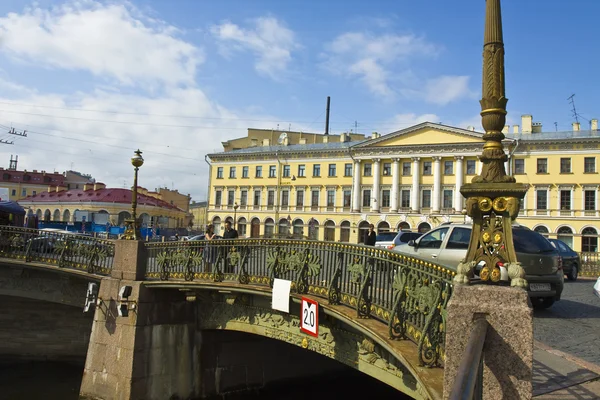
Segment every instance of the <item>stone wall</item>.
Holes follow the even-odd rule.
[[[83,364],[86,356],[93,319],[93,313],[83,313],[82,307],[76,307],[25,298],[0,295],[0,350],[0,361],[29,360],[53,360],[79,363]]]

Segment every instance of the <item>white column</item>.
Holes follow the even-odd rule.
[[[440,212],[441,183],[441,157],[433,157],[433,166],[434,180],[432,206],[432,212]]]
[[[462,212],[463,206],[463,198],[461,192],[460,194],[460,189],[463,184],[464,175],[463,168],[463,156],[455,156],[456,165],[455,176],[455,181],[456,183],[454,197],[454,207],[456,212]]]
[[[361,165],[360,160],[354,160],[353,179],[353,185],[352,192],[353,196],[352,205],[352,212],[360,212],[361,208],[360,199],[360,187]]]
[[[420,158],[415,156],[412,160],[412,178],[411,201],[411,210],[414,212],[418,212],[420,210],[419,199],[419,192],[420,186],[419,188],[420,168]]]
[[[380,159],[373,159],[373,181],[371,197],[371,212],[379,212],[380,208],[379,200],[380,184]]]
[[[393,159],[392,170],[392,178],[393,180],[391,197],[390,212],[394,213],[398,212],[399,187],[400,174],[399,171],[399,159]]]

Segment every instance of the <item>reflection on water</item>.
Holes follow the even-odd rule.
[[[79,392],[80,384],[83,372],[83,365],[75,365],[62,363],[44,362],[38,362],[34,363],[24,363],[8,365],[0,365],[0,400],[75,400],[79,399]]]
[[[254,391],[234,393],[212,397],[210,400],[246,400],[250,399],[273,400],[299,400],[329,398],[356,398],[359,393],[368,393],[370,398],[381,400],[401,400],[411,398],[403,395],[390,387],[354,370],[348,369],[345,373],[317,378],[299,380],[271,386]],[[83,372],[83,365],[77,366],[69,364],[46,362],[0,365],[0,400],[78,400],[80,384]]]

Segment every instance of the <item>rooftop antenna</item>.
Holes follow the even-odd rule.
[[[554,122],[555,128],[556,133],[558,131],[557,128],[557,122]]]
[[[576,110],[576,108],[574,98],[575,94],[573,94],[567,99],[569,100],[571,105],[572,105],[572,114],[575,119],[576,122],[579,123],[578,114]]]
[[[327,96],[327,100],[326,113],[325,133],[323,134],[328,135],[329,133],[329,126],[330,108],[330,96]]]

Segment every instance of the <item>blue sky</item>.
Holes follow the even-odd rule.
[[[221,141],[246,135],[247,127],[287,129],[320,132],[324,130],[326,96],[331,96],[331,133],[338,133],[358,127],[359,133],[388,133],[426,120],[461,127],[480,126],[479,109],[484,1],[416,1],[394,0],[301,1],[249,0],[98,1],[84,0],[63,2],[3,0],[0,4],[0,129],[29,130],[27,138],[0,135],[3,140],[14,140],[15,145],[0,145],[0,164],[7,166],[11,154],[19,154],[19,168],[62,171],[72,168],[92,175],[110,186],[121,187],[131,185],[131,168],[127,161],[135,147],[143,150],[146,162],[140,173],[140,184],[151,189],[161,186],[173,187],[202,201],[206,196],[207,172],[204,154],[222,150]],[[573,119],[568,98],[573,93],[583,128],[600,113],[592,96],[599,86],[597,17],[600,13],[600,2],[591,0],[503,1],[509,124],[520,124],[521,114],[530,114],[548,130],[569,130]]]

